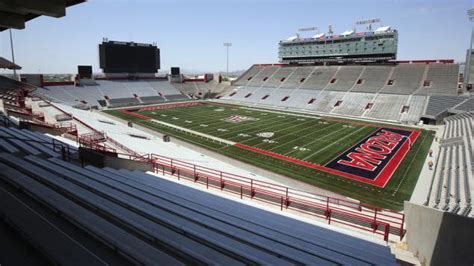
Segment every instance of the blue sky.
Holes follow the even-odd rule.
[[[357,19],[380,17],[384,25],[389,25],[399,30],[399,42],[398,59],[431,59],[452,58],[459,62],[463,61],[470,37],[471,24],[466,15],[466,10],[472,7],[473,1],[465,0],[324,0],[206,0],[199,1],[182,0],[91,0],[85,3],[69,8],[66,17],[58,18],[41,17],[28,22],[25,30],[13,30],[16,60],[23,68],[22,73],[75,73],[78,64],[94,65],[94,72],[98,72],[98,45],[104,36],[112,40],[122,40],[140,42],[156,42],[161,50],[162,69],[168,70],[172,66],[179,66],[184,69],[200,71],[225,71],[226,64],[224,42],[233,42],[230,52],[230,70],[243,70],[255,63],[274,63],[278,61],[277,54],[278,41],[288,37],[301,27],[316,26],[325,31],[330,23],[337,34],[351,28]],[[0,33],[0,56],[11,58],[8,31]]]

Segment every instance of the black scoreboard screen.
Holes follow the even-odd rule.
[[[92,77],[92,66],[80,65],[78,65],[78,73],[80,77],[80,78],[91,79]]]
[[[160,50],[156,45],[125,42],[108,41],[101,44],[99,44],[99,49],[100,67],[102,68],[104,73],[156,73],[159,68],[160,70]]]
[[[178,67],[171,67],[171,75],[173,76],[180,75],[180,68]]]

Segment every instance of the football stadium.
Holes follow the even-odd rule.
[[[406,40],[395,19],[390,26],[378,18],[355,20],[352,29],[337,34],[334,26],[301,28],[291,37],[273,41],[274,62],[254,62],[244,70],[229,73],[229,50],[234,43],[225,42],[227,71],[191,71],[176,64],[177,60],[156,42],[142,42],[133,38],[97,41],[74,52],[95,53],[95,58],[86,57],[79,63],[65,63],[77,70],[73,73],[26,72],[18,58],[27,58],[28,52],[14,49],[14,35],[19,32],[49,35],[44,28],[33,26],[44,18],[54,17],[47,26],[71,22],[77,9],[90,12],[100,4],[78,0],[37,2],[29,0],[0,3],[0,36],[7,36],[10,54],[0,54],[0,204],[0,265],[110,265],[182,265],[186,264],[257,265],[473,265],[472,245],[474,237],[474,97],[472,93],[474,74],[472,44],[461,45],[462,51],[444,46],[447,53],[462,54],[462,60],[446,58],[400,59]],[[474,10],[463,4],[461,16],[474,20]],[[57,65],[54,55],[49,62],[34,62],[35,66]],[[60,44],[66,46],[75,41],[66,37]],[[35,44],[29,43],[26,48],[36,50]]]

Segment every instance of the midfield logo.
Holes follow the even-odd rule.
[[[258,119],[253,117],[238,115],[233,115],[224,119],[223,120],[227,122],[234,123],[239,123],[247,121],[257,121]]]
[[[263,132],[255,134],[260,137],[266,138],[270,138],[275,134],[272,132]]]

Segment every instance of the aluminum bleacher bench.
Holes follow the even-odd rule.
[[[137,192],[135,196],[129,191],[134,189],[121,183],[106,179],[101,175],[87,169],[72,165],[61,160],[51,159],[50,161],[42,160],[38,163],[51,169],[55,169],[56,173],[63,173],[81,183],[84,187],[86,186],[97,188],[102,193],[111,199],[114,198],[116,202],[124,206],[128,204],[135,206],[149,206],[145,210],[150,210],[154,207],[148,205],[145,200],[141,202],[139,199],[141,195]],[[200,242],[188,237],[165,226],[158,224],[154,224],[155,230],[149,232],[161,241],[166,243],[169,247],[174,247],[184,252],[189,256],[196,258],[203,262],[211,264],[217,261],[230,265],[242,264],[226,255],[204,245]],[[135,207],[129,206],[128,209],[132,210]]]
[[[0,188],[0,216],[3,216],[10,224],[24,235],[35,245],[39,247],[48,257],[53,259],[55,263],[65,265],[108,265],[92,252],[76,241],[33,209],[24,203],[18,198],[4,189]]]
[[[17,134],[17,136],[23,139],[28,139],[32,141],[27,141],[27,143],[40,151],[45,154],[52,157],[59,157],[57,156],[61,155],[53,150],[53,145],[52,141],[48,141],[46,144],[44,140],[40,139],[34,135],[28,134],[27,131],[14,128],[9,128],[10,131]],[[38,143],[38,142],[42,142],[43,143]]]
[[[176,212],[176,214],[196,223],[201,223],[232,236],[237,239],[251,243],[254,245],[260,245],[261,249],[270,248],[274,252],[279,252],[281,257],[297,258],[300,263],[310,264],[319,263],[324,263],[327,261],[319,259],[319,255],[327,258],[331,258],[338,263],[348,264],[352,264],[356,262],[353,258],[335,253],[317,246],[310,247],[310,245],[294,245],[298,247],[293,247],[294,243],[294,239],[283,236],[279,238],[272,238],[272,234],[266,234],[259,230],[252,231],[251,228],[242,228],[241,223],[233,224],[235,218],[225,219],[221,216],[217,217],[208,214],[206,209],[201,206],[195,205],[191,208],[178,204],[174,201],[170,202],[168,199],[160,198],[159,194],[149,193],[144,193],[144,188],[139,189],[134,187],[123,184],[121,179],[109,173],[110,181],[105,181],[103,175],[108,173],[104,170],[91,167],[86,167],[100,175],[96,178],[103,181],[113,187],[121,187],[121,191],[127,191],[131,193],[136,197],[155,205],[162,209],[164,209],[168,212]]]
[[[0,138],[5,137],[4,139],[17,147],[21,150],[29,154],[36,155],[40,155],[41,151],[28,144],[24,141],[23,140],[15,139],[15,134],[11,132],[6,128],[0,128]]]
[[[83,201],[93,205],[103,212],[122,220],[126,224],[131,225],[128,229],[138,228],[147,237],[159,242],[167,235],[168,239],[167,246],[178,245],[182,248],[184,253],[188,252],[193,256],[199,256],[199,260],[212,264],[211,257],[224,263],[236,264],[235,260],[206,247],[195,243],[186,248],[186,244],[192,239],[214,247],[218,250],[226,250],[226,253],[232,253],[243,258],[249,258],[252,262],[267,264],[291,264],[290,262],[276,256],[270,252],[266,252],[257,247],[251,242],[242,242],[226,234],[213,230],[213,225],[204,226],[189,220],[179,215],[170,213],[119,190],[101,183],[84,175],[76,173],[44,160],[29,156],[28,160],[51,170],[56,174],[67,178],[70,182],[50,179],[50,181],[76,195]],[[182,241],[176,241],[181,233],[185,237]],[[42,171],[38,168],[37,172]]]
[[[236,219],[236,223],[240,224],[246,222],[262,228],[276,232],[282,232],[287,235],[295,237],[295,242],[301,241],[328,248],[330,250],[340,250],[341,254],[345,254],[361,260],[366,260],[375,261],[379,260],[389,264],[394,262],[394,260],[389,259],[390,251],[385,247],[373,243],[363,242],[353,237],[340,235],[339,233],[326,230],[282,216],[248,206],[243,206],[236,202],[222,199],[216,200],[216,196],[187,187],[137,171],[115,170],[104,168],[115,175],[120,174],[134,184],[138,183],[154,189],[155,193],[167,198],[179,199],[183,202],[188,202],[188,204],[199,205],[208,213],[209,209],[221,212]]]
[[[21,151],[15,147],[11,144],[5,139],[0,138],[0,148],[10,153],[15,153]]]
[[[11,155],[4,153],[0,155],[1,164],[0,162],[0,174],[4,180],[26,191],[35,198],[42,202],[52,209],[56,211],[82,229],[88,232],[95,238],[114,248],[119,253],[141,264],[154,265],[160,264],[165,265],[181,265],[181,262],[158,250],[110,222],[88,210],[41,183],[4,164],[5,163],[19,162],[21,164],[13,166],[22,169],[22,161]]]

